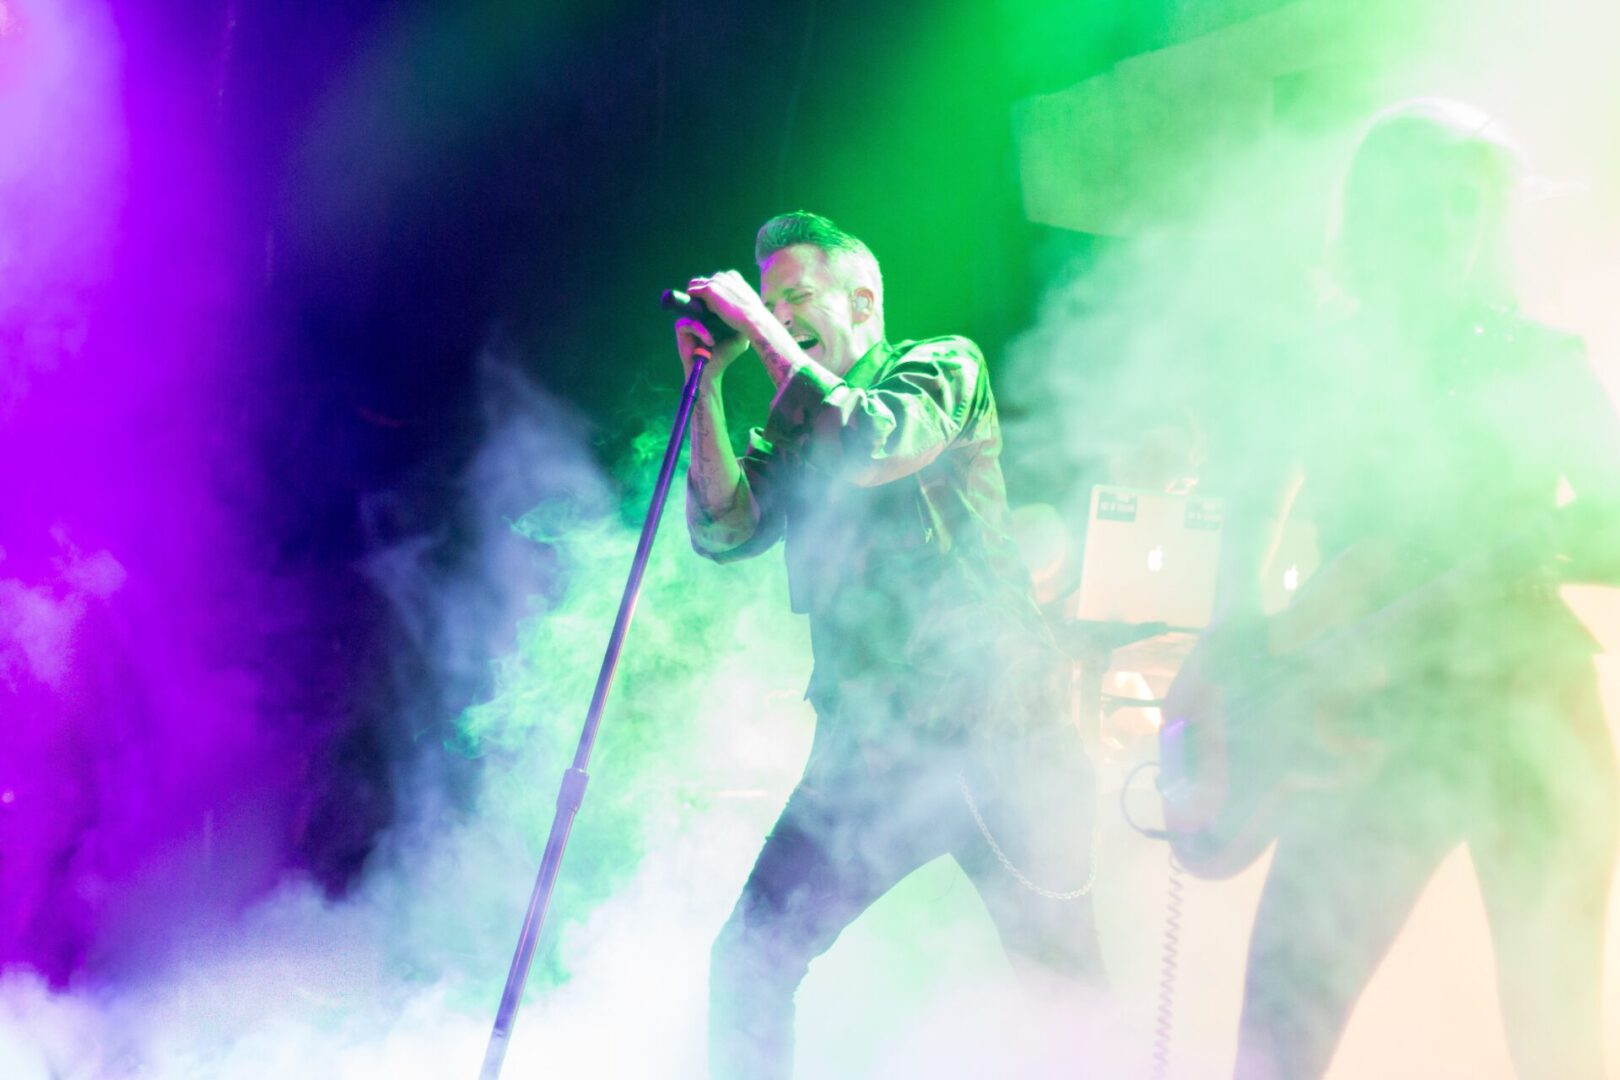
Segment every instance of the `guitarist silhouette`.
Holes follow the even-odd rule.
[[[1307,1080],[1326,1071],[1353,1005],[1442,859],[1467,843],[1489,913],[1510,1050],[1522,1079],[1601,1080],[1602,933],[1616,844],[1616,769],[1591,662],[1596,646],[1555,589],[1566,580],[1620,581],[1620,433],[1579,341],[1516,314],[1504,252],[1519,155],[1485,115],[1455,103],[1422,100],[1384,112],[1368,129],[1343,184],[1334,248],[1336,276],[1354,311],[1290,357],[1260,422],[1243,424],[1248,445],[1226,444],[1227,469],[1243,473],[1252,513],[1231,509],[1220,616],[1170,691],[1161,750],[1167,822],[1183,862],[1210,877],[1231,873],[1277,842],[1250,943],[1237,1068],[1239,1080]],[[1316,521],[1324,567],[1283,614],[1260,617],[1257,581],[1267,539],[1255,522],[1293,500]],[[1576,493],[1568,512],[1555,514],[1561,483]]]

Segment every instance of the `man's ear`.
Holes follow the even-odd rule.
[[[852,301],[853,321],[858,324],[872,317],[875,312],[875,293],[869,288],[862,286],[855,289],[852,295]]]

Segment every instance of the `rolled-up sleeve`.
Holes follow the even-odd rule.
[[[731,507],[719,515],[711,515],[703,505],[689,474],[686,505],[688,529],[694,551],[717,562],[732,562],[758,555],[769,549],[782,536],[784,527],[780,453],[759,428],[750,432],[748,449],[739,462],[744,478]]]
[[[785,429],[810,431],[812,462],[859,486],[877,486],[916,472],[933,462],[962,432],[976,404],[984,399],[985,364],[978,348],[966,339],[952,337],[921,342],[909,348],[874,385],[863,389],[814,369],[801,369],[783,385],[773,406],[773,416]]]

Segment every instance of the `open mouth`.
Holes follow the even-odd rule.
[[[794,339],[796,344],[804,351],[807,352],[821,343],[815,335],[796,335]]]

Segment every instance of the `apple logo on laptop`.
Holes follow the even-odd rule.
[[[1157,573],[1162,570],[1164,562],[1164,551],[1162,545],[1156,545],[1148,552],[1147,559],[1148,569],[1152,572]]]

